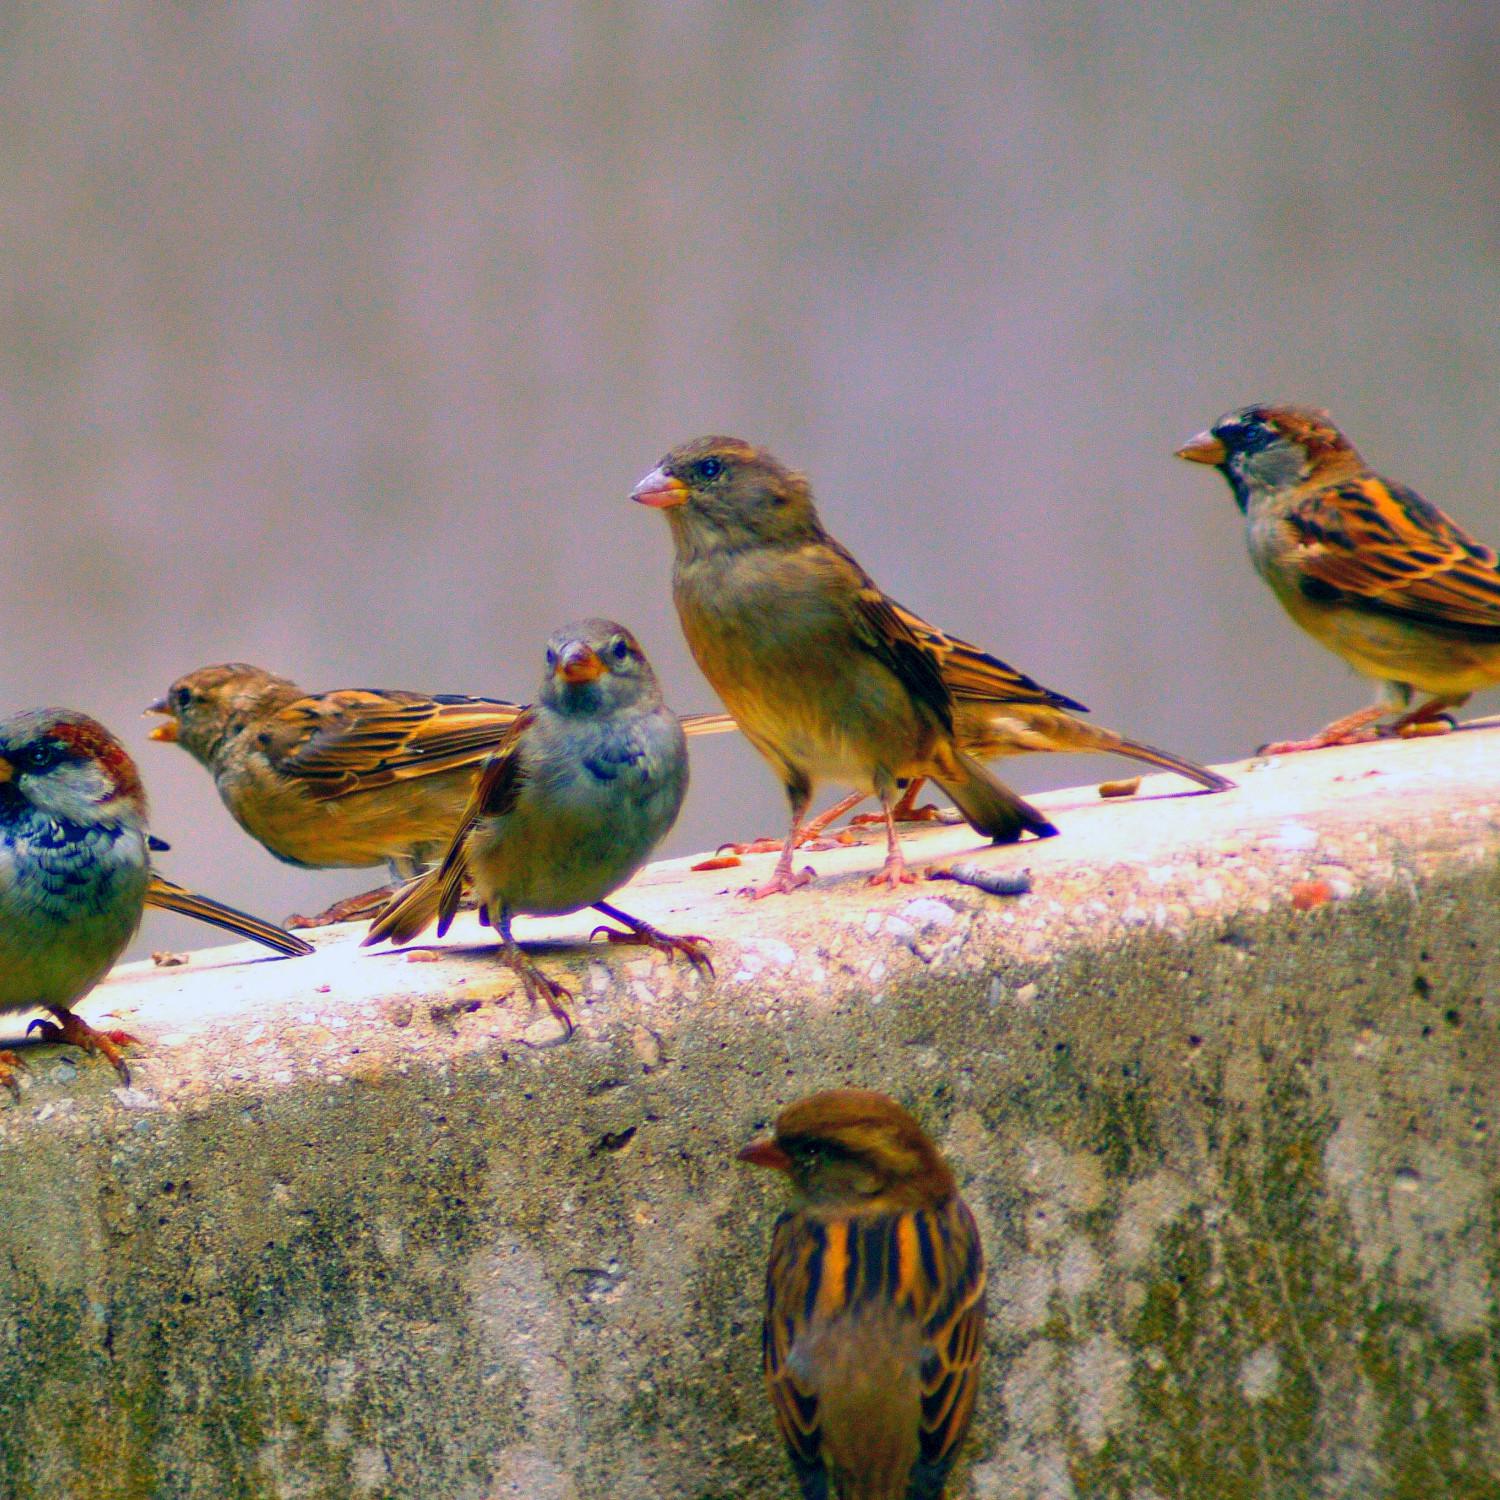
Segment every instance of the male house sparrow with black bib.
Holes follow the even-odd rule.
[[[629,930],[603,929],[612,941],[642,943],[686,956],[697,968],[713,973],[700,938],[668,936],[604,900],[638,871],[675,822],[687,788],[686,738],[679,720],[664,706],[654,673],[633,634],[613,621],[589,619],[554,632],[546,648],[547,669],[536,704],[519,714],[505,739],[484,764],[441,864],[405,888],[374,918],[364,943],[410,941],[436,918],[438,937],[445,935],[466,888],[472,886],[483,920],[501,933],[501,959],[516,972],[533,1000],[543,999],[570,1033],[573,1023],[561,1003],[570,993],[527,958],[510,932],[515,914],[563,915],[590,905]]]
[[[397,880],[406,880],[443,856],[469,798],[478,766],[506,737],[523,707],[505,700],[382,689],[346,689],[311,694],[290,680],[248,663],[206,665],[181,677],[145,711],[165,717],[149,738],[180,745],[208,770],[227,809],[243,829],[283,862],[310,868],[362,868],[386,863]],[[339,902],[317,917],[294,919],[294,925],[312,926],[371,914],[395,892],[387,887]],[[726,714],[687,716],[683,725],[688,734],[725,732],[735,727]]]
[[[148,904],[194,916],[291,955],[313,951],[308,944],[280,929],[168,883],[151,869],[146,800],[136,767],[119,742],[99,723],[80,713],[50,707],[17,714],[0,721],[0,1012],[47,1011],[50,1021],[32,1023],[47,1039],[68,1042],[105,1056],[128,1084],[130,1075],[119,1048],[132,1039],[123,1033],[97,1031],[71,1010],[102,979],[131,940]],[[15,1053],[0,1053],[0,1081],[7,1081],[18,1062]]]
[[[771,880],[753,894],[789,891],[809,877],[792,873],[793,852],[817,781],[835,780],[880,797],[887,827],[887,860],[873,882],[895,886],[913,878],[906,870],[893,818],[899,788],[922,777],[936,780],[975,829],[998,843],[1056,834],[1054,825],[982,767],[979,757],[1041,749],[1108,750],[1165,765],[1216,791],[1233,785],[1223,776],[1078,720],[1071,711],[1082,708],[990,655],[938,629],[892,600],[821,524],[807,479],[739,438],[705,437],[676,448],[634,488],[632,499],[664,512],[675,544],[674,599],[692,655],[742,730],[782,777],[792,809],[792,826]]]
[[[1267,745],[1267,753],[1304,750],[1374,738],[1378,719],[1395,712],[1397,732],[1435,723],[1475,692],[1500,683],[1500,569],[1495,551],[1467,535],[1454,521],[1412,489],[1373,471],[1324,410],[1263,403],[1231,411],[1176,451],[1178,457],[1219,469],[1246,521],[1247,542],[1253,564],[1295,622],[1361,673],[1381,684],[1378,703],[1333,722],[1311,738]],[[1412,710],[1413,689],[1428,699]]]
[[[986,1273],[978,1229],[942,1157],[909,1113],[882,1093],[842,1088],[814,1095],[789,1106],[776,1119],[773,1136],[743,1149],[740,1160],[786,1173],[796,1193],[796,1205],[776,1222],[769,1260],[763,1333],[763,1371],[779,1428],[805,1500],[854,1500],[939,1500],[973,1414],[983,1351]]]

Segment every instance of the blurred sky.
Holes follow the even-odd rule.
[[[570,3],[308,6],[273,0],[219,6],[66,3],[9,7],[0,21],[0,490],[7,519],[0,564],[5,711],[54,701],[95,713],[122,734],[144,768],[170,875],[274,917],[336,899],[374,877],[292,871],[243,837],[185,753],[148,743],[140,709],[181,672],[218,659],[252,659],[315,687],[379,685],[531,696],[549,628],[584,613],[616,615],[638,631],[679,710],[714,706],[682,643],[670,601],[667,528],[625,497],[668,446],[708,430],[748,436],[811,474],[826,522],[897,598],[1089,705],[1105,724],[1201,759],[1229,758],[1362,705],[1370,690],[1288,623],[1249,568],[1226,487],[1170,452],[1226,408],[1266,397],[1326,404],[1369,458],[1500,543],[1500,10],[1490,6],[1221,3],[814,4]],[[743,742],[703,743],[672,853],[784,827],[781,790]],[[1006,763],[1006,777],[1029,789],[1096,777],[1105,764],[1050,756]],[[144,946],[197,945],[205,930],[152,916]]]

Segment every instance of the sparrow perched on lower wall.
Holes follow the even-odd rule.
[[[845,548],[822,527],[807,478],[739,439],[707,436],[675,449],[636,486],[631,498],[665,513],[675,546],[674,599],[694,658],[741,728],[781,776],[791,805],[792,827],[771,880],[754,894],[788,891],[808,877],[793,875],[792,858],[814,787],[819,780],[841,781],[880,798],[887,826],[887,860],[874,880],[894,886],[912,878],[905,870],[893,817],[899,786],[924,778],[936,779],[975,829],[998,843],[1057,833],[1049,821],[985,770],[978,758],[1041,749],[1105,749],[1165,765],[1216,791],[1233,785],[1219,774],[1073,718],[1081,707],[982,651],[932,626],[885,595]]]
[[[99,983],[131,940],[148,905],[192,915],[291,955],[313,951],[308,944],[272,925],[196,895],[163,879],[151,869],[146,800],[136,767],[121,745],[103,726],[83,714],[61,709],[39,709],[0,720],[0,1013],[44,1009],[52,1020],[32,1023],[47,1039],[71,1043],[107,1057],[127,1084],[130,1076],[120,1048],[133,1039],[123,1032],[97,1031],[73,1013],[72,1007]],[[0,1053],[0,1081],[14,1086],[15,1053]]]
[[[777,1421],[805,1500],[859,1500],[938,1500],[970,1423],[978,1389],[983,1348],[986,1273],[978,1229],[946,1163],[910,1114],[882,1093],[846,1088],[812,1095],[781,1111],[772,1136],[742,1150],[740,1160],[786,1173],[796,1193],[796,1206],[776,1221],[766,1283],[762,1366]]]
[[[1246,519],[1246,536],[1253,564],[1295,622],[1381,688],[1378,703],[1334,722],[1309,739],[1268,744],[1266,752],[1297,751],[1376,737],[1375,722],[1390,712],[1401,715],[1392,727],[1398,731],[1438,722],[1446,709],[1462,705],[1474,692],[1500,683],[1500,569],[1495,551],[1467,535],[1455,522],[1413,490],[1373,471],[1324,410],[1261,403],[1230,412],[1176,451],[1178,457],[1219,469]],[[1413,690],[1430,696],[1411,710]]]
[[[675,822],[689,781],[685,737],[680,721],[664,706],[654,673],[632,633],[610,620],[590,619],[554,632],[547,646],[547,670],[537,703],[517,716],[504,740],[485,762],[441,864],[405,888],[376,916],[363,943],[410,941],[436,918],[443,937],[469,884],[480,904],[481,920],[500,932],[502,960],[515,970],[533,1000],[542,999],[571,1033],[572,1022],[561,1003],[570,993],[527,958],[511,934],[514,914],[563,915],[590,905],[629,930],[603,929],[613,942],[637,942],[684,955],[698,968],[713,973],[700,938],[672,937],[606,903],[604,898],[635,875]]]
[[[346,689],[314,694],[258,666],[230,662],[201,668],[181,677],[145,711],[166,717],[150,734],[152,740],[179,744],[210,772],[223,803],[241,827],[281,861],[308,868],[360,868],[387,863],[394,878],[405,880],[442,857],[469,798],[478,766],[506,738],[523,706],[497,699],[388,690]],[[394,893],[392,886],[340,901],[317,917],[293,919],[295,925],[311,926],[370,914]],[[722,733],[736,727],[726,714],[707,714],[683,720],[688,734]]]

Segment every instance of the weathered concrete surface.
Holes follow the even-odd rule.
[[[1006,902],[945,882],[886,896],[862,887],[879,845],[810,856],[825,878],[811,893],[752,907],[729,891],[748,871],[693,875],[662,867],[620,899],[628,910],[714,939],[718,984],[632,950],[582,949],[586,917],[530,927],[568,939],[541,956],[586,996],[571,1045],[539,1048],[553,1030],[514,1000],[471,926],[432,961],[357,951],[357,931],[332,931],[312,959],[231,964],[244,950],[196,956],[187,968],[117,974],[89,1005],[146,1038],[129,1094],[98,1064],[37,1047],[23,1100],[0,1111],[0,1496],[373,1497],[682,1500],[791,1495],[758,1382],[758,1300],[777,1185],[733,1163],[733,1152],[787,1099],[842,1081],[888,1089],[914,1107],[949,1153],[983,1226],[993,1268],[988,1375],[960,1497],[1499,1497],[1496,1120],[1500,1112],[1500,734],[1490,731],[1293,758],[1247,769],[1235,794],[1101,804],[1088,790],[1046,798],[1065,836],[980,858],[1034,872],[1035,894]],[[940,828],[913,839],[921,859],[974,848],[967,830]]]

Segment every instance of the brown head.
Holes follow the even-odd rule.
[[[871,1090],[841,1089],[818,1093],[786,1107],[776,1119],[773,1136],[752,1144],[739,1153],[741,1161],[786,1172],[809,1205],[851,1212],[886,1212],[935,1207],[957,1192],[954,1178],[937,1150],[912,1116],[891,1098]]]
[[[679,557],[762,546],[794,546],[823,535],[808,481],[803,475],[786,467],[770,454],[736,438],[710,435],[676,447],[632,490],[632,500],[665,511]]]
[[[1176,451],[1176,457],[1218,468],[1228,482],[1242,512],[1258,494],[1268,494],[1296,487],[1313,478],[1333,478],[1338,472],[1359,470],[1364,461],[1324,409],[1262,403],[1231,411]]]
[[[297,685],[262,668],[243,663],[226,663],[203,667],[178,678],[165,694],[146,708],[145,713],[165,715],[165,721],[150,730],[149,738],[158,742],[179,744],[210,770],[216,755],[249,723],[306,695]]]

